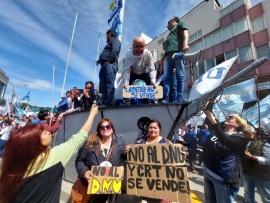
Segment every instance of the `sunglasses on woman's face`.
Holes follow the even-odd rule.
[[[106,130],[111,130],[112,128],[112,126],[110,125],[103,125],[105,126],[100,126],[100,129],[103,130],[108,129]]]

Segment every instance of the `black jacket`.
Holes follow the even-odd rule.
[[[106,160],[106,158],[99,152],[97,148],[98,146],[98,140],[96,139],[94,143],[95,147],[92,151],[89,147],[85,147],[86,142],[79,150],[77,158],[76,156],[75,166],[79,177],[83,177],[86,170],[91,169],[92,166],[97,166],[102,162]],[[112,142],[112,152],[110,157],[108,161],[114,166],[121,166],[126,155],[124,150],[125,146],[125,144],[123,140],[118,138],[114,136]]]

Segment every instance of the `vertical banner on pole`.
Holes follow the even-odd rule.
[[[110,16],[108,20],[108,23],[111,27],[111,29],[115,30],[117,34],[118,39],[121,41],[122,34],[123,18],[124,14],[124,10],[125,0],[115,0],[110,4],[110,8],[111,12]]]

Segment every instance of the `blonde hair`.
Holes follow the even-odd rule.
[[[237,129],[237,131],[242,131],[247,128],[247,124],[246,120],[245,120],[240,116],[237,114],[232,114],[234,115],[230,115],[235,118],[240,125]]]

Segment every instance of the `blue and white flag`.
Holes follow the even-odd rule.
[[[30,106],[28,104],[25,109],[24,108],[25,113],[32,112],[32,110]]]
[[[221,121],[225,120],[225,116],[228,116],[232,114],[242,114],[243,107],[244,103],[247,103],[252,101],[256,101],[258,100],[256,92],[256,87],[255,78],[253,78],[229,87],[225,88],[222,93],[221,96],[217,97],[218,102],[214,104],[214,106],[213,111],[217,118]]]
[[[20,117],[24,115],[25,113],[20,107],[18,102],[17,101],[14,105],[14,111],[16,116]]]
[[[0,114],[4,115],[5,116],[8,114],[10,114],[10,105],[8,101],[7,101],[5,106],[1,107],[3,106],[0,106]]]
[[[260,103],[260,108],[258,107],[258,103],[257,103],[252,107],[248,109],[243,111],[242,117],[253,124],[255,128],[259,127],[259,111],[260,113],[260,119],[262,119],[265,121],[267,120],[265,119],[270,119],[270,95],[268,95],[268,96],[261,100]]]
[[[111,13],[109,19],[108,18],[108,23],[111,27],[111,29],[115,30],[118,37],[119,38],[121,38],[122,30],[123,20],[124,10],[124,6],[125,0],[114,0],[110,6]]]
[[[197,79],[194,83],[191,90],[189,98],[189,102],[199,98],[204,95],[208,93],[220,85],[235,62],[238,56],[236,56],[216,66],[209,70]]]
[[[27,95],[22,98],[21,101],[21,102],[28,103],[30,100],[30,91],[28,91]]]

